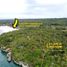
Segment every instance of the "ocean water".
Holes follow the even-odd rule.
[[[12,62],[9,63],[7,60],[7,58],[0,50],[0,67],[20,67]]]
[[[15,30],[13,27],[7,26],[0,26],[0,34],[1,34],[13,31],[17,30],[19,30],[15,28]]]

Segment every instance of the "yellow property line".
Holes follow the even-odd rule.
[[[13,26],[16,27],[17,23],[18,23],[17,20],[16,20]]]

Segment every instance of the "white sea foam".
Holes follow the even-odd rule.
[[[18,29],[8,26],[0,26],[0,35],[4,33],[10,32],[13,31],[18,30]]]

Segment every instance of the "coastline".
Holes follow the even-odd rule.
[[[9,63],[12,62],[16,65],[19,65],[17,66],[21,67],[16,61],[12,60],[10,62],[7,60]],[[5,51],[1,50],[0,50],[3,55],[4,53],[5,57],[7,53]]]
[[[17,65],[22,67],[28,67],[28,65],[26,66],[26,64],[25,66],[23,62],[22,64],[19,60],[18,62],[12,58],[12,54],[10,53],[12,53],[10,49],[9,48],[5,49],[5,47],[1,47],[0,49],[3,54],[4,52],[7,57],[7,61],[10,62],[12,62]],[[8,33],[9,32],[19,30],[16,28],[14,28],[10,26],[5,26],[7,25],[4,26],[0,26],[0,35],[2,35],[4,33]],[[3,48],[4,48],[4,49],[3,50]]]
[[[0,26],[0,35],[4,33],[6,33],[18,30],[17,28],[14,28],[10,26],[4,25],[6,26]]]
[[[27,63],[26,66],[22,61],[18,61],[18,62],[15,60],[10,56],[8,56],[12,58],[11,59],[10,61],[6,60],[9,62],[12,62],[17,65],[21,67],[29,67]],[[1,47],[1,52],[6,54],[6,57],[8,53],[5,49],[4,51]],[[7,57],[7,59],[8,59],[8,58]]]

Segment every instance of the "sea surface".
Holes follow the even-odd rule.
[[[7,60],[6,54],[5,56],[0,50],[0,67],[20,67],[12,62],[9,63]]]
[[[17,30],[19,30],[15,28],[15,30],[13,27],[7,26],[0,26],[0,35],[4,33],[5,33]]]

